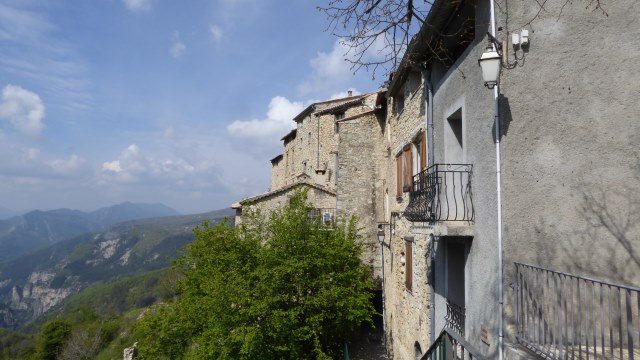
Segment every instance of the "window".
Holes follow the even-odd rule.
[[[415,139],[413,143],[413,163],[414,175],[418,174],[427,167],[426,150],[426,135],[424,131],[421,131]]]
[[[407,145],[403,150],[403,189],[402,187],[403,192],[408,192],[412,190],[413,170],[413,166],[412,145]]]
[[[396,197],[401,198],[403,194],[403,165],[402,167],[403,159],[403,154],[402,152],[396,157],[397,173],[397,188]]]
[[[339,112],[341,113],[336,113],[335,115],[335,119],[337,120],[341,120],[345,118],[345,112]]]
[[[405,99],[404,94],[399,94],[394,97],[394,109],[396,114],[399,114],[403,111],[405,103]]]
[[[419,158],[421,153],[421,145],[412,143],[405,146],[402,152],[399,153],[396,158],[397,176],[397,190],[396,195],[398,198],[402,197],[403,193],[412,191],[413,181],[413,176],[417,174],[419,168],[421,170],[422,160]],[[416,172],[414,175],[414,168]],[[424,139],[424,136],[420,137]]]
[[[405,286],[408,291],[412,291],[413,277],[413,266],[412,262],[413,248],[413,237],[405,237]]]

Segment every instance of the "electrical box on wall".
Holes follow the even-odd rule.
[[[524,46],[528,45],[529,41],[529,31],[524,29],[522,31],[521,29],[520,37],[521,45],[525,45]]]
[[[520,44],[520,35],[516,33],[515,33],[513,34],[512,35],[512,45],[517,46]]]

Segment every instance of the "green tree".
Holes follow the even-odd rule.
[[[307,216],[312,208],[306,201],[306,193],[296,193],[288,206],[270,213],[266,222],[260,213],[243,220],[243,225],[233,228],[225,223],[211,227],[206,224],[196,230],[196,240],[189,245],[185,255],[175,263],[185,276],[179,286],[180,296],[175,303],[156,307],[153,313],[147,314],[138,329],[143,335],[140,341],[140,354],[143,358],[288,359],[324,359],[340,356],[342,345],[362,322],[370,322],[374,311],[371,300],[373,286],[369,269],[359,261],[362,250],[354,218],[328,227]]]
[[[40,332],[36,348],[36,359],[49,360],[55,360],[56,358],[63,348],[65,342],[71,333],[71,324],[65,320],[51,320],[43,325],[42,329]]]

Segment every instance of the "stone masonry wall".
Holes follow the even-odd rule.
[[[380,247],[377,237],[377,202],[382,201],[382,197],[377,194],[377,181],[380,177],[379,167],[383,160],[383,154],[380,148],[383,138],[382,130],[378,119],[373,113],[351,120],[339,123],[338,168],[337,209],[339,215],[356,215],[359,221],[358,225],[363,229],[361,233],[366,247],[362,261],[373,268],[374,277],[381,278],[381,266]]]
[[[401,112],[395,113],[394,98],[389,99],[386,138],[388,146],[386,165],[386,180],[385,195],[389,203],[389,212],[395,213],[390,220],[391,235],[387,242],[388,246],[385,250],[385,295],[387,331],[389,350],[396,359],[414,359],[417,351],[426,351],[430,344],[429,298],[430,294],[427,276],[429,242],[431,237],[423,228],[408,221],[402,215],[409,201],[409,196],[406,192],[400,197],[396,197],[396,155],[400,153],[405,145],[412,143],[420,132],[425,130],[424,99],[423,87],[420,82],[420,73],[414,73],[403,90],[404,96],[404,106]],[[408,290],[405,283],[406,240],[412,241],[412,289]]]

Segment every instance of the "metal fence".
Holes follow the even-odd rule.
[[[515,284],[516,304],[516,335],[518,342],[541,355],[553,359],[640,359],[640,288],[619,285],[515,262],[516,274]]]
[[[413,185],[410,194],[410,200],[404,213],[407,218],[411,221],[433,222],[438,221],[474,221],[474,211],[471,188],[472,164],[434,164],[413,177]]]
[[[449,300],[447,300],[446,305],[445,326],[451,329],[461,335],[465,337],[465,326],[466,312],[465,308],[456,304]]]
[[[313,208],[308,212],[308,217],[311,222],[326,226],[327,227],[332,227],[335,221],[336,221],[335,217],[336,209],[334,208]]]
[[[420,360],[451,360],[477,359],[482,360],[483,358],[478,351],[461,336],[451,329],[446,327],[445,327],[434,343],[430,347]]]

